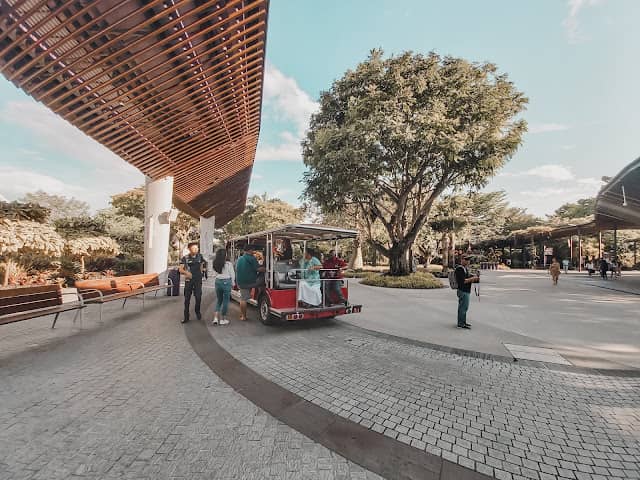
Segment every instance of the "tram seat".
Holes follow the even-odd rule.
[[[283,260],[277,260],[274,265],[274,289],[296,289],[296,282],[295,278],[291,278],[296,274],[296,266],[294,262]]]

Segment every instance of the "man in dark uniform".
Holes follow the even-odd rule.
[[[468,269],[469,259],[467,256],[463,255],[460,260],[460,265],[456,266],[455,273],[456,282],[458,287],[457,292],[458,299],[457,328],[468,329],[472,326],[466,321],[466,317],[469,306],[470,300],[471,284],[479,282],[479,277],[471,275]]]
[[[201,317],[202,281],[206,267],[205,259],[199,252],[199,247],[197,241],[188,243],[189,255],[184,256],[181,260],[179,269],[181,274],[185,276],[185,284],[184,293],[185,297],[184,306],[184,315],[182,323],[189,322],[190,305],[191,295],[195,295],[195,312],[199,321]]]

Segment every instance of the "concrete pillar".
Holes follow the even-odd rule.
[[[144,273],[160,273],[160,283],[166,282],[170,233],[169,213],[172,208],[173,184],[173,177],[167,177],[156,180],[147,177],[145,184],[145,226],[144,249]]]
[[[207,262],[208,275],[211,277],[212,271],[212,265],[214,253],[215,235],[215,216],[210,217],[200,217],[200,251]]]

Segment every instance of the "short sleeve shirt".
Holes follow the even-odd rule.
[[[336,270],[331,272],[326,272],[328,278],[341,278],[343,277],[342,273],[340,269],[345,268],[347,264],[341,258],[336,257],[332,258],[328,258],[324,261],[323,268],[330,270]]]
[[[320,278],[320,272],[317,270],[310,270],[311,267],[321,266],[322,265],[319,259],[313,256],[310,260],[302,259],[300,261],[300,267],[303,271],[303,277],[311,283],[316,283]]]
[[[238,259],[236,267],[236,282],[239,287],[249,287],[255,285],[257,280],[257,275],[259,267],[259,263],[253,254],[245,253]]]
[[[204,262],[204,257],[199,253],[194,256],[190,255],[185,256],[181,259],[181,263],[185,269],[191,273],[192,277],[191,281],[198,282],[202,282],[202,269]]]

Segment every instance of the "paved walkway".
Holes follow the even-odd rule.
[[[89,311],[83,332],[72,328],[70,317],[61,319],[53,333],[48,320],[33,320],[1,327],[0,344],[0,480],[34,479],[192,479],[376,479],[380,478],[317,444],[259,409],[215,376],[193,351],[178,320],[181,310],[180,299],[158,298],[147,302],[147,312],[141,313],[138,305],[128,305],[124,311],[112,304],[106,309],[104,326],[96,323],[97,313]]]
[[[592,368],[619,369],[640,368],[640,296],[596,287],[601,284],[606,287],[640,285],[640,276],[625,275],[622,281],[605,281],[578,274],[561,275],[559,285],[554,288],[548,274],[538,271],[500,272],[483,271],[479,299],[472,294],[469,316],[473,331],[461,331],[455,329],[455,312],[458,304],[455,292],[447,287],[436,291],[384,289],[352,283],[352,300],[364,305],[362,314],[346,316],[344,320],[364,328],[430,343],[502,356],[511,356],[504,344],[553,348],[576,366]]]
[[[477,471],[501,479],[517,480],[524,479],[551,480],[564,479],[640,479],[640,378],[581,374],[449,354],[409,343],[373,335],[337,322],[300,323],[268,328],[254,321],[247,323],[234,322],[228,327],[210,327],[210,334],[236,358],[267,378],[313,403],[374,431]]]

